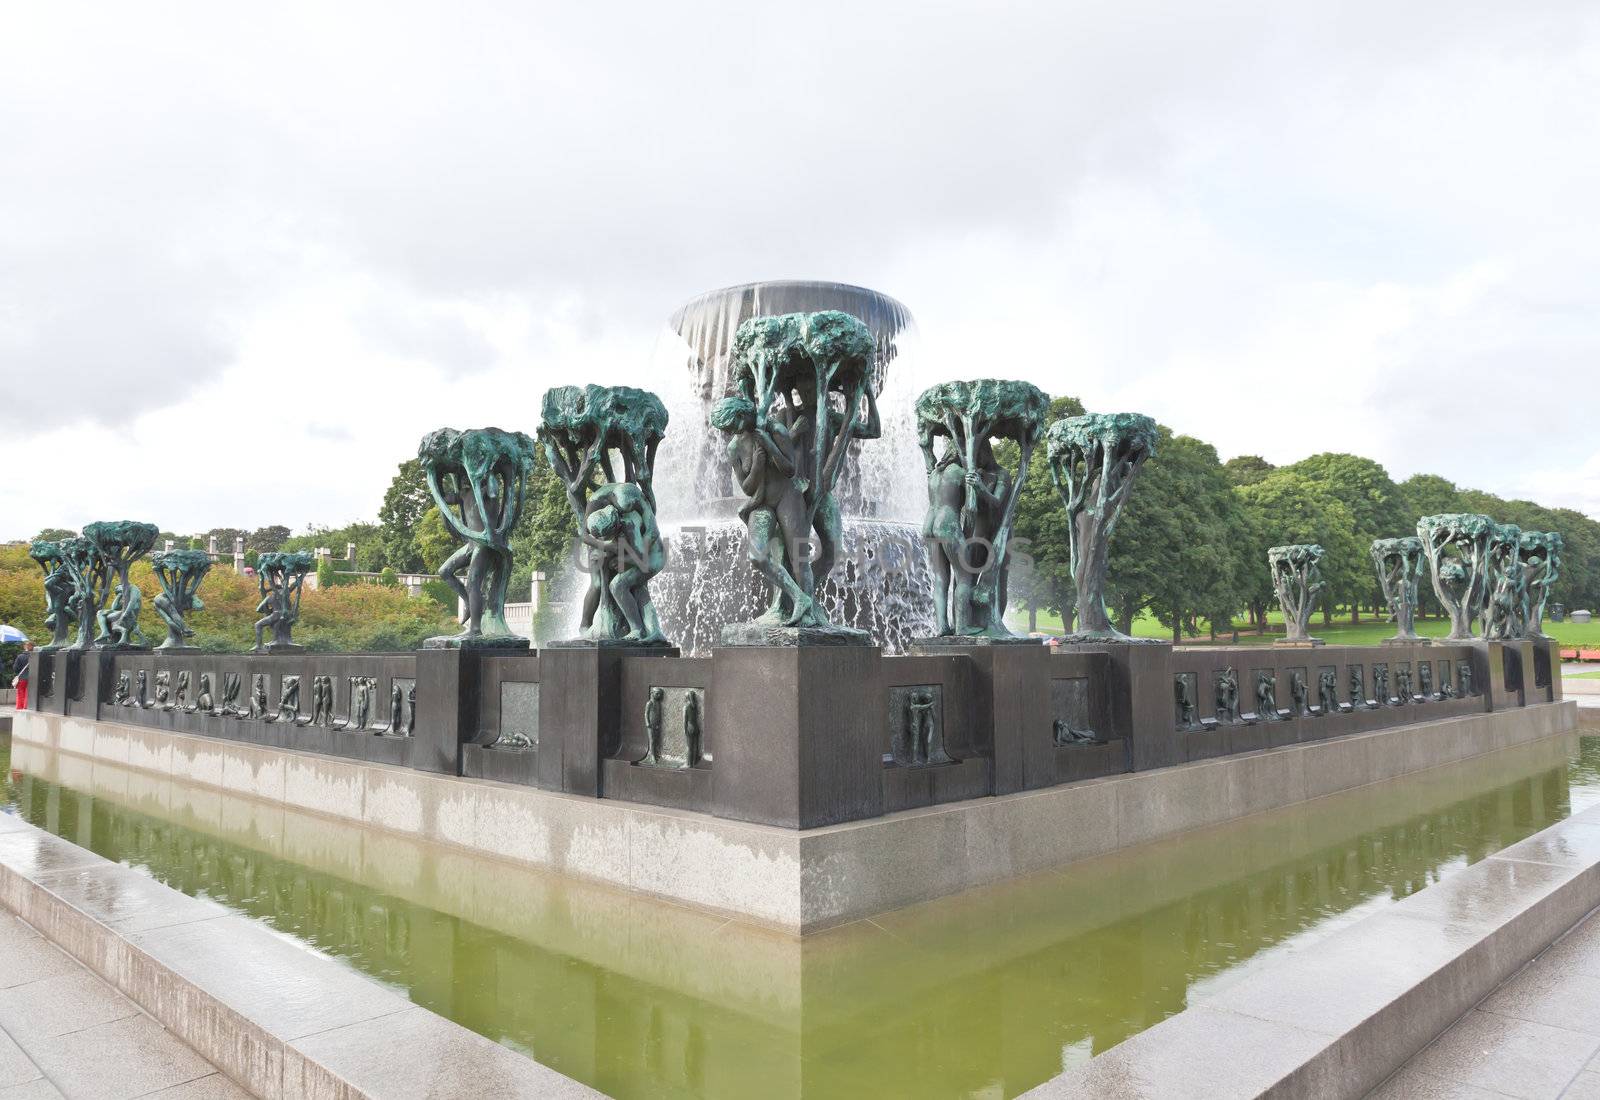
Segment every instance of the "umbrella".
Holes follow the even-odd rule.
[[[28,640],[26,635],[16,628],[6,624],[0,624],[0,644],[11,643],[20,643]]]

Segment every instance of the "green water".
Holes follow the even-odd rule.
[[[1600,737],[1528,746],[846,926],[799,942],[735,922],[308,815],[18,744],[7,769],[9,808],[35,824],[188,893],[221,902],[388,984],[420,1004],[616,1097],[1011,1097],[1180,1010],[1194,997],[1435,881],[1600,799]]]

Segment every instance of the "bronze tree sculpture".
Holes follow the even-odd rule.
[[[1450,642],[1472,639],[1472,620],[1478,612],[1488,590],[1488,552],[1491,533],[1495,525],[1489,517],[1481,514],[1447,513],[1421,517],[1416,530],[1428,562],[1435,595],[1451,620]]]
[[[102,521],[85,525],[82,535],[93,544],[96,553],[114,584],[112,604],[96,614],[97,633],[95,641],[96,648],[119,649],[140,649],[147,648],[138,620],[142,605],[142,593],[129,579],[129,569],[133,561],[145,554],[153,545],[159,533],[156,525],[131,521]]]
[[[1034,450],[1043,433],[1049,397],[1027,382],[988,380],[947,382],[925,390],[916,401],[917,428],[928,481],[928,504],[923,532],[934,580],[936,632],[939,636],[1012,638],[1004,622],[1007,598],[1009,540],[1017,502]],[[995,458],[993,440],[1015,443],[1019,460],[1015,471],[1005,469]],[[936,453],[936,441],[943,439],[942,453]]]
[[[265,613],[255,624],[255,652],[298,652],[305,648],[292,642],[292,630],[299,617],[305,577],[314,568],[314,557],[309,551],[271,552],[260,555],[256,565],[260,598],[255,611]],[[272,632],[272,640],[264,644],[263,633],[270,628]]]
[[[168,629],[167,638],[157,647],[163,651],[192,650],[186,643],[195,632],[186,625],[186,616],[190,611],[204,609],[204,604],[197,594],[198,588],[211,567],[211,558],[205,551],[180,549],[151,554],[151,564],[163,590],[153,601],[153,607]]]
[[[1428,640],[1417,636],[1414,625],[1419,583],[1423,565],[1423,541],[1414,535],[1405,537],[1373,540],[1370,551],[1382,592],[1390,611],[1390,619],[1396,623],[1396,635],[1384,640],[1391,644],[1428,644]]]
[[[1564,545],[1562,536],[1555,532],[1524,531],[1520,538],[1519,556],[1527,571],[1523,616],[1527,637],[1546,639],[1542,626],[1549,590],[1560,576],[1560,556]]]
[[[817,313],[754,317],[741,324],[734,337],[734,394],[713,409],[712,423],[727,435],[730,462],[747,502],[740,512],[748,527],[751,564],[767,581],[772,595],[768,610],[752,624],[732,624],[724,630],[724,642],[788,640],[770,632],[771,628],[806,628],[814,641],[865,641],[865,632],[829,624],[814,596],[833,568],[841,542],[842,520],[834,488],[845,458],[855,441],[879,437],[882,429],[871,378],[874,347],[870,331],[859,319],[837,310]]]
[[[658,526],[653,485],[655,455],[666,430],[668,415],[658,396],[639,388],[590,386],[561,386],[545,392],[538,436],[552,467],[564,482],[589,578],[579,626],[582,641],[658,646],[667,644],[647,585],[665,567],[665,548]]]
[[[1115,527],[1142,463],[1153,453],[1158,434],[1154,420],[1138,413],[1086,414],[1052,423],[1046,434],[1052,476],[1067,510],[1071,570],[1076,589],[1077,629],[1066,637],[1067,642],[1137,641],[1115,629],[1105,607],[1105,593],[1108,553]]]
[[[52,640],[39,648],[42,653],[62,649],[67,645],[71,630],[73,617],[72,604],[74,585],[72,573],[63,559],[61,542],[51,540],[39,540],[30,544],[29,553],[44,573],[44,587],[46,602],[45,626],[52,631]]]
[[[1318,644],[1308,631],[1310,617],[1325,586],[1320,573],[1320,563],[1326,553],[1319,544],[1290,544],[1268,548],[1268,560],[1274,589],[1284,614],[1285,624],[1285,642],[1292,644]]]
[[[508,539],[522,512],[527,475],[533,464],[533,440],[525,434],[490,427],[459,432],[448,428],[439,429],[422,438],[418,454],[431,494],[448,528],[465,542],[439,567],[438,575],[465,605],[462,633],[426,639],[425,648],[489,647],[494,648],[526,648],[527,639],[512,633],[503,615],[513,561]]]

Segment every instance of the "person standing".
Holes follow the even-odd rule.
[[[30,641],[25,641],[21,651],[16,658],[13,667],[13,681],[16,692],[16,700],[15,705],[17,710],[26,710],[27,706],[29,654],[34,649],[34,644]]]

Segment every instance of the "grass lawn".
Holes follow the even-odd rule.
[[[1600,679],[1600,670],[1575,673],[1563,673],[1563,679]]]
[[[1364,615],[1361,623],[1353,625],[1344,616],[1331,626],[1323,626],[1319,614],[1312,617],[1311,634],[1329,644],[1350,645],[1373,645],[1394,634],[1394,624],[1383,620],[1376,620]],[[1554,623],[1546,619],[1544,629],[1565,647],[1600,648],[1600,620],[1578,625],[1569,621]],[[1239,623],[1239,645],[1269,645],[1281,634],[1282,615],[1276,612],[1269,615],[1269,623],[1277,627],[1277,632],[1258,636],[1247,624]],[[1133,636],[1171,640],[1171,631],[1147,614],[1134,620]],[[1416,622],[1417,633],[1422,637],[1442,638],[1449,633],[1448,620],[1429,619]],[[1063,632],[1059,617],[1041,612],[1038,616],[1038,631],[1053,634]],[[1026,613],[1013,613],[1006,617],[1013,630],[1026,631],[1028,622]],[[1208,634],[1185,637],[1183,645],[1211,644]],[[1231,637],[1220,633],[1216,644],[1232,644]]]

